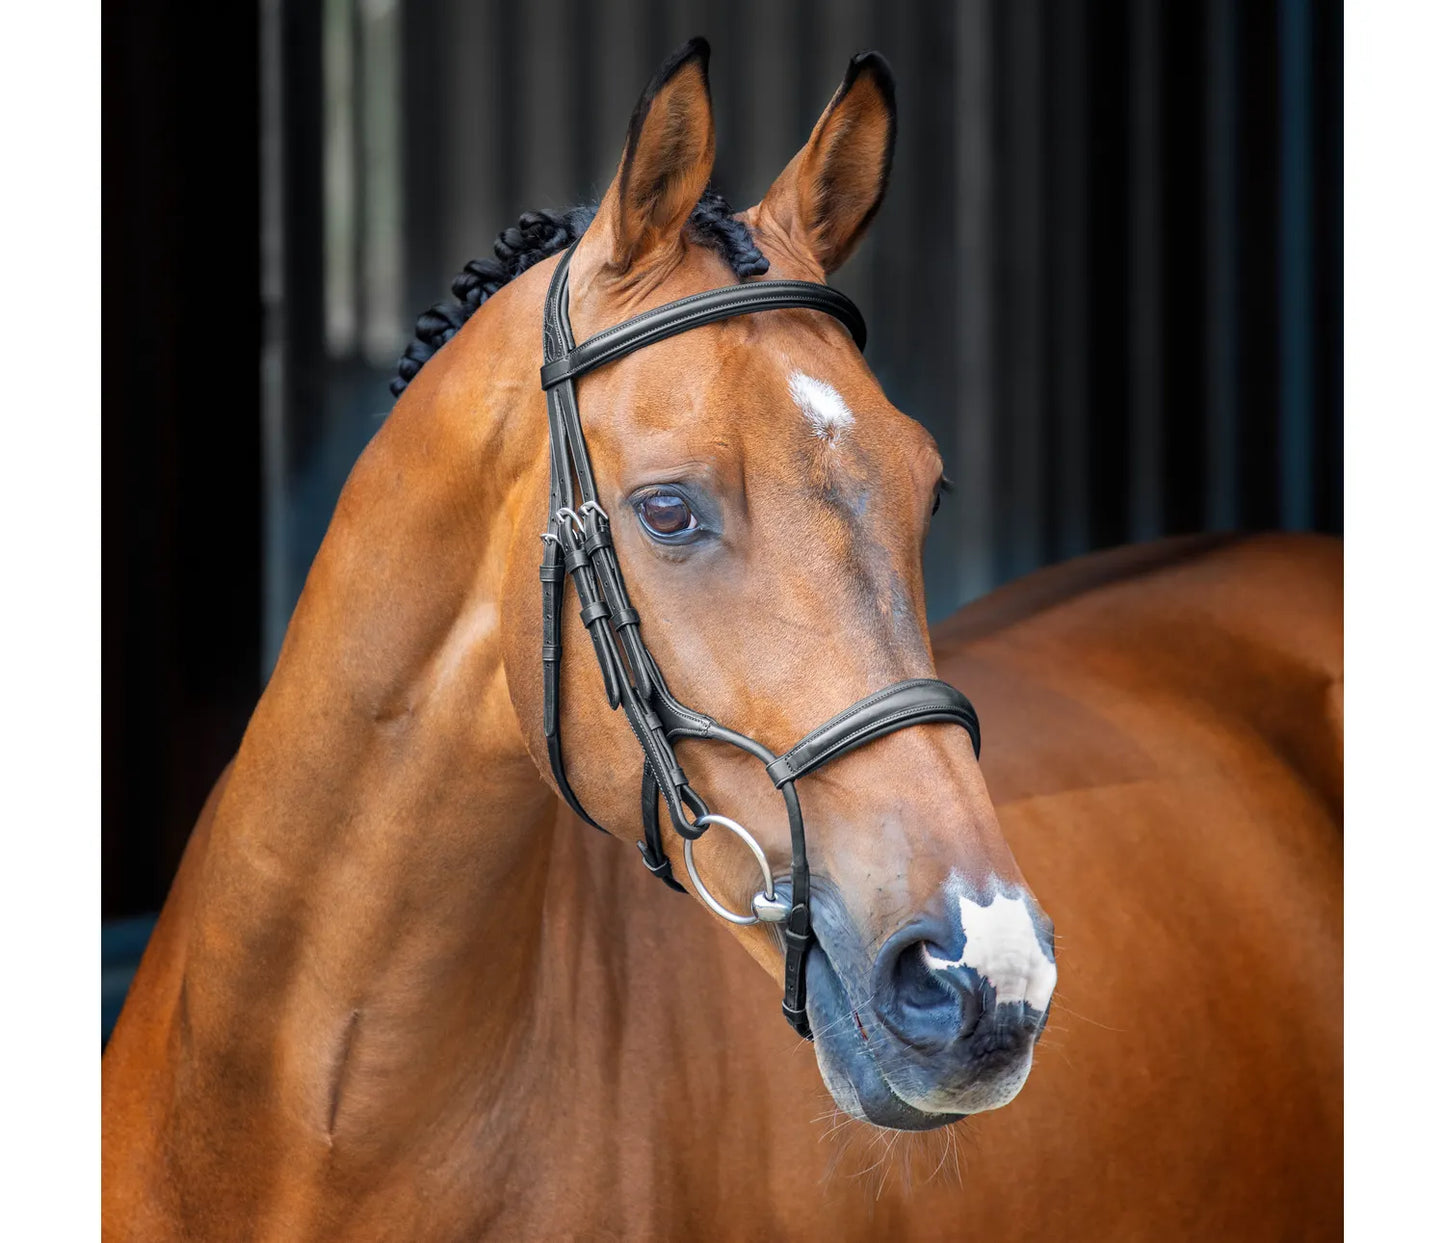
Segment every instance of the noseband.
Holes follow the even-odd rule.
[[[611,708],[622,707],[644,753],[640,807],[645,839],[638,844],[648,869],[671,887],[681,891],[663,847],[658,808],[660,792],[674,829],[684,841],[684,860],[697,892],[710,909],[736,924],[781,923],[785,950],[784,1015],[799,1035],[812,1039],[806,1011],[805,960],[813,941],[806,842],[795,780],[869,742],[909,726],[929,722],[956,723],[968,731],[977,757],[981,739],[976,713],[963,693],[937,679],[908,679],[873,692],[815,729],[782,755],[674,699],[645,642],[615,554],[608,515],[600,504],[579,416],[574,380],[638,349],[696,327],[743,314],[790,307],[821,311],[844,323],[861,351],[867,335],[862,316],[849,298],[824,285],[801,281],[763,281],[710,290],[657,307],[575,345],[568,315],[568,273],[574,246],[563,255],[551,280],[544,309],[542,386],[547,395],[551,467],[550,515],[541,570],[543,608],[544,729],[552,771],[561,796],[582,819],[601,829],[582,807],[567,781],[561,748],[559,706],[564,578],[570,577],[579,599],[581,620],[590,634]],[[759,844],[740,823],[712,812],[688,782],[672,746],[681,737],[727,743],[759,759],[784,799],[791,833],[791,890],[787,901],[775,895],[771,869]],[[693,843],[714,824],[727,828],[747,844],[761,867],[764,888],[753,897],[751,914],[738,915],[720,905],[700,881],[693,860]]]

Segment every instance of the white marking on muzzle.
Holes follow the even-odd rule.
[[[837,440],[844,429],[852,425],[854,416],[842,397],[830,384],[796,370],[789,376],[789,391],[817,437],[831,443]]]
[[[1033,921],[1022,897],[994,895],[987,905],[980,905],[961,892],[957,894],[965,944],[960,958],[951,962],[937,958],[923,950],[926,965],[935,970],[964,966],[974,969],[994,986],[998,1005],[1021,1000],[1040,1012],[1047,1008],[1057,980],[1057,967],[1043,952]]]

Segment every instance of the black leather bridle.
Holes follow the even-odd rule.
[[[568,317],[568,272],[575,245],[562,256],[551,281],[544,308],[542,386],[547,395],[551,464],[550,515],[541,570],[543,605],[544,729],[552,771],[562,797],[583,820],[601,829],[582,807],[567,780],[561,749],[559,704],[564,578],[570,577],[579,599],[581,620],[591,636],[610,707],[622,707],[644,753],[641,808],[645,839],[638,844],[648,869],[672,888],[680,890],[663,847],[657,801],[660,792],[675,830],[684,840],[689,874],[710,908],[736,923],[781,922],[785,949],[784,1015],[799,1035],[812,1039],[806,1012],[805,961],[813,939],[804,825],[795,780],[879,737],[924,722],[952,722],[968,730],[977,757],[981,745],[978,718],[966,696],[937,679],[908,679],[871,693],[817,728],[782,755],[675,700],[644,641],[637,611],[632,607],[614,549],[608,516],[600,504],[579,416],[574,380],[638,349],[699,326],[738,315],[788,307],[821,311],[844,323],[861,351],[867,334],[862,317],[848,297],[824,285],[802,281],[758,281],[712,290],[678,300],[627,320],[576,346]],[[680,737],[725,742],[760,760],[786,803],[792,850],[790,901],[775,897],[770,867],[755,840],[736,822],[714,814],[689,784],[672,746]],[[712,824],[722,824],[747,842],[763,870],[764,889],[753,898],[753,916],[739,916],[722,908],[703,886],[692,863],[692,843]]]

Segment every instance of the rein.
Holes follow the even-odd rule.
[[[658,808],[660,793],[675,832],[684,840],[684,862],[698,894],[711,910],[734,924],[780,923],[785,947],[783,1014],[797,1033],[811,1040],[806,1008],[805,960],[814,940],[804,826],[795,780],[872,741],[909,726],[930,722],[955,723],[968,731],[977,757],[980,749],[979,719],[967,698],[950,684],[930,678],[904,680],[867,695],[814,730],[782,755],[680,703],[670,691],[642,636],[639,615],[631,605],[611,537],[609,517],[600,503],[580,420],[574,380],[650,344],[706,324],[744,314],[787,308],[819,310],[844,323],[861,351],[867,338],[863,317],[848,297],[827,286],[805,281],[763,281],[715,289],[671,302],[606,329],[577,346],[568,317],[568,274],[575,242],[555,269],[544,305],[542,386],[547,396],[551,468],[550,513],[540,574],[543,599],[544,736],[557,789],[574,812],[593,827],[602,828],[582,807],[567,779],[561,748],[559,704],[565,579],[570,577],[578,598],[581,619],[591,638],[611,709],[621,706],[644,754],[640,802],[645,839],[637,843],[648,869],[671,888],[681,891],[664,850]],[[766,853],[743,825],[711,810],[688,782],[672,746],[681,737],[723,742],[758,758],[785,802],[791,837],[791,888],[786,900],[776,894]],[[738,914],[723,907],[703,885],[693,861],[693,844],[713,824],[727,828],[747,845],[760,866],[764,886],[752,899],[752,914]]]

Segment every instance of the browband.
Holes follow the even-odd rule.
[[[701,326],[743,314],[780,309],[809,309],[823,311],[845,324],[861,352],[866,343],[866,326],[856,306],[842,293],[827,286],[805,281],[777,280],[714,289],[675,300],[602,331],[541,367],[541,383],[545,391],[644,347]]]
[[[680,892],[664,847],[657,803],[660,795],[675,831],[684,839],[689,869],[705,903],[735,923],[779,922],[784,945],[784,1016],[800,1035],[812,1039],[806,1012],[805,961],[813,941],[808,863],[802,813],[794,781],[876,738],[919,723],[952,723],[967,729],[977,756],[981,738],[976,714],[964,694],[936,679],[908,679],[872,693],[815,729],[783,755],[676,700],[642,637],[639,614],[631,605],[610,534],[610,520],[599,499],[578,411],[574,382],[578,377],[656,342],[700,326],[739,315],[778,309],[816,309],[842,322],[861,351],[867,336],[862,316],[848,297],[826,286],[804,281],[757,281],[694,294],[633,317],[576,346],[567,314],[569,265],[576,243],[559,261],[548,290],[543,319],[544,358],[540,379],[547,398],[551,467],[550,511],[540,572],[543,600],[543,726],[551,768],[560,794],[579,818],[600,829],[581,805],[567,779],[560,741],[561,608],[566,579],[575,586],[582,622],[592,641],[610,707],[622,707],[643,752],[641,807],[644,837],[638,844],[649,871]],[[672,746],[681,737],[726,743],[758,758],[784,799],[792,848],[791,891],[786,902],[774,897],[770,872],[748,918],[730,913],[706,892],[691,863],[691,845],[712,823],[723,823],[748,841],[762,863],[762,850],[741,825],[713,813],[689,784]]]

